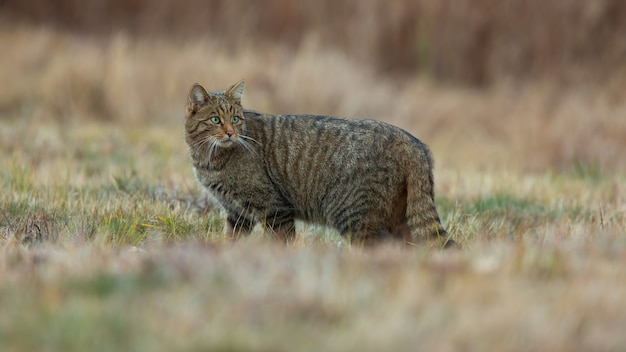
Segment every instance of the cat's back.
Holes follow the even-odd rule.
[[[428,152],[427,146],[418,139],[403,129],[381,121],[368,119],[350,119],[335,117],[315,115],[278,115],[264,114],[248,110],[244,113],[252,127],[250,132],[259,136],[270,148],[293,149],[298,149],[306,147],[317,150],[324,149],[334,151],[339,155],[346,155],[362,157],[369,157],[380,154],[388,156],[394,151],[402,150],[409,153],[414,152]],[[402,157],[403,153],[394,157]]]

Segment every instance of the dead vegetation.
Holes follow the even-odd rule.
[[[0,89],[0,278],[0,339],[5,350],[294,350],[410,350],[619,350],[624,348],[626,239],[626,158],[626,99],[624,7],[620,1],[383,1],[309,2],[183,1],[75,2],[0,2],[0,48]],[[276,113],[311,113],[383,119],[407,129],[430,145],[436,158],[436,195],[443,223],[464,249],[444,252],[426,247],[410,250],[384,246],[371,250],[353,248],[331,231],[298,223],[301,235],[294,247],[284,248],[264,241],[260,228],[250,238],[231,243],[221,238],[218,210],[195,186],[183,140],[181,121],[188,88],[196,81],[216,90],[243,78],[249,83],[243,103],[254,109]]]
[[[426,73],[438,79],[447,79],[474,85],[492,84],[503,78],[523,79],[545,77],[581,82],[591,78],[601,81],[624,79],[626,45],[623,39],[626,35],[626,4],[619,0],[576,1],[558,0],[547,2],[539,0],[522,1],[474,0],[399,0],[392,3],[382,0],[346,1],[321,0],[316,2],[281,0],[258,2],[246,0],[187,0],[182,2],[141,0],[108,2],[63,0],[52,3],[42,0],[4,0],[0,8],[7,19],[50,25],[66,30],[106,36],[123,32],[132,36],[161,37],[193,42],[218,40],[221,46],[231,49],[246,47],[261,48],[276,43],[296,50],[306,38],[312,37],[358,61],[373,64],[384,73],[407,74],[418,72]]]

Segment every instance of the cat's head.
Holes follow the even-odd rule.
[[[186,140],[193,149],[200,148],[206,148],[209,153],[216,148],[229,148],[239,145],[245,145],[245,119],[241,102],[245,84],[243,79],[224,92],[207,92],[200,84],[194,84],[189,93],[185,126]]]

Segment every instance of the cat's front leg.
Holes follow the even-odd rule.
[[[255,224],[253,220],[248,219],[242,215],[238,215],[229,212],[227,215],[226,220],[224,225],[223,234],[224,237],[237,238],[241,236],[246,236],[250,234]]]

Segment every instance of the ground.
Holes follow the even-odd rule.
[[[293,55],[239,51],[235,57],[210,42],[201,44],[142,41],[122,36],[89,40],[63,32],[19,27],[0,34],[1,47],[14,47],[27,42],[28,58],[3,51],[0,56],[4,86],[0,90],[0,338],[4,350],[265,350],[269,351],[370,350],[508,351],[535,350],[621,350],[626,348],[626,270],[626,181],[623,157],[626,103],[614,98],[615,90],[598,91],[582,86],[565,89],[548,81],[478,89],[444,85],[424,77],[385,78],[333,51],[302,47]],[[400,248],[388,245],[365,249],[352,246],[329,229],[298,223],[299,240],[288,248],[265,239],[261,227],[250,237],[233,241],[222,239],[220,211],[195,183],[182,134],[186,92],[196,80],[211,89],[224,89],[243,77],[248,81],[244,104],[253,109],[277,113],[310,113],[381,119],[403,127],[430,145],[435,157],[436,201],[444,224],[461,249],[445,250],[431,246]],[[268,64],[260,70],[257,63],[260,59]]]

